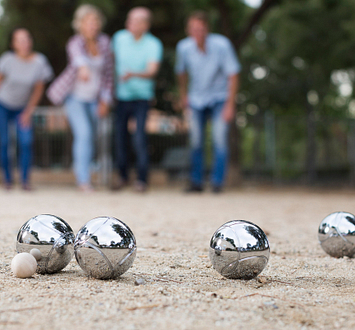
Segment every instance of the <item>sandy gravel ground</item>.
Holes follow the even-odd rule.
[[[10,192],[0,191],[0,328],[15,329],[259,329],[355,329],[355,260],[346,259],[335,259],[328,256],[321,250],[317,240],[317,228],[321,220],[329,213],[340,210],[355,213],[355,191],[312,191],[300,189],[279,189],[245,188],[216,196],[206,192],[199,196],[183,195],[179,189],[153,189],[145,195],[138,195],[129,190],[118,193],[104,191],[84,195],[71,188],[57,188],[42,186],[32,193],[26,193],[16,190]],[[135,234],[138,245],[138,254],[133,266],[118,280],[103,281],[87,278],[76,263],[75,259],[60,273],[52,275],[37,275],[29,279],[18,279],[11,273],[10,264],[15,252],[14,243],[18,229],[28,218],[41,213],[51,213],[62,217],[70,223],[75,232],[87,221],[99,215],[115,216],[128,224]],[[209,241],[214,231],[225,222],[232,219],[246,219],[256,223],[268,233],[272,253],[268,266],[258,278],[250,281],[228,280],[221,277],[211,266],[208,256]],[[135,286],[136,279],[143,279],[146,284]]]

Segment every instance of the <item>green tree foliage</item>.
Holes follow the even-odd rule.
[[[66,40],[71,33],[71,19],[73,11],[75,7],[75,1],[69,0],[58,0],[54,1],[44,0],[3,0],[2,4],[4,8],[4,16],[1,21],[3,38],[1,38],[1,49],[4,50],[7,46],[8,38],[7,36],[12,29],[16,27],[25,27],[29,29],[34,36],[35,44],[35,48],[47,55],[57,72],[64,67],[65,59],[65,52],[64,48]]]
[[[243,86],[245,106],[250,102],[257,105],[261,110],[270,109],[282,114],[304,114],[309,107],[317,110],[320,115],[345,115],[346,102],[342,108],[336,100],[340,97],[338,87],[331,78],[337,70],[352,70],[355,64],[355,2],[350,0],[289,0],[272,9],[259,26],[255,26],[253,36],[241,50],[241,56],[244,65]]]
[[[288,0],[281,3],[273,8],[259,25],[253,27],[253,35],[241,49],[240,53],[244,67],[239,110],[253,121],[253,117],[262,117],[266,111],[272,111],[275,115],[304,116],[304,120],[292,119],[283,121],[282,128],[279,124],[278,145],[280,163],[286,169],[291,169],[296,164],[303,163],[307,172],[309,182],[315,182],[319,166],[331,166],[331,160],[342,159],[347,162],[346,152],[341,158],[338,152],[346,145],[342,140],[346,137],[347,131],[343,124],[337,124],[333,119],[354,117],[355,106],[352,90],[354,80],[355,50],[355,2],[350,0]],[[253,145],[261,145],[260,135],[256,134]]]

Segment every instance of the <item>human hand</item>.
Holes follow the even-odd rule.
[[[19,120],[20,124],[23,128],[29,128],[31,125],[32,112],[26,109],[20,114]]]
[[[229,123],[230,122],[234,119],[235,114],[236,110],[236,107],[234,103],[226,102],[222,111],[222,114],[225,121]]]
[[[133,76],[134,78],[134,74],[130,72],[128,72],[123,76],[121,78],[122,81],[126,81],[132,78]]]
[[[90,71],[88,67],[87,66],[83,66],[78,69],[78,79],[82,81],[87,82],[90,78]]]
[[[182,95],[180,98],[179,105],[181,109],[181,110],[185,111],[189,106],[189,103],[187,95]]]
[[[98,114],[99,118],[103,118],[107,116],[109,113],[109,104],[105,102],[101,101],[100,100],[98,107]]]

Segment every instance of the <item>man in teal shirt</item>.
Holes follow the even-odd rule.
[[[151,21],[151,14],[150,10],[144,7],[136,7],[128,13],[126,24],[126,29],[116,32],[113,38],[112,45],[115,58],[116,86],[115,94],[118,100],[118,104],[115,113],[116,117],[117,141],[116,145],[118,160],[118,167],[120,178],[117,189],[127,185],[128,181],[128,130],[127,126],[129,118],[135,117],[136,121],[136,131],[134,137],[134,145],[136,153],[137,163],[137,180],[135,186],[136,190],[142,192],[146,190],[147,186],[148,164],[147,138],[145,130],[145,124],[149,107],[149,103],[154,97],[154,93],[155,87],[154,78],[158,72],[160,63],[162,59],[163,49],[161,41],[149,32]]]

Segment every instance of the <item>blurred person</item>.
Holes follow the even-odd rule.
[[[188,37],[180,41],[177,46],[176,73],[178,77],[180,100],[183,109],[189,108],[191,156],[191,167],[189,185],[186,192],[203,192],[204,154],[205,130],[206,122],[210,118],[212,122],[213,164],[211,176],[212,192],[219,193],[222,189],[226,173],[228,158],[228,139],[229,125],[235,116],[236,99],[239,83],[240,64],[230,41],[222,35],[210,33],[209,28],[208,15],[204,12],[198,11],[191,14],[188,20],[186,29]]]
[[[146,120],[149,107],[149,103],[154,97],[154,90],[155,88],[154,79],[158,72],[163,52],[163,47],[161,41],[149,32],[152,16],[150,10],[144,7],[135,7],[128,14],[126,22],[126,29],[116,32],[113,38],[113,48],[115,59],[116,76],[117,80],[116,91],[116,95],[118,102],[115,112],[116,119],[115,126],[117,131],[116,138],[116,144],[118,160],[119,182],[112,188],[119,189],[128,184],[128,130],[127,125],[130,118],[133,117],[136,119],[136,130],[134,138],[134,144],[137,160],[137,180],[135,184],[135,189],[139,192],[143,192],[147,189],[148,166],[148,161],[147,138],[145,128]]]
[[[73,134],[73,161],[77,184],[80,190],[87,192],[92,191],[90,168],[94,156],[95,133],[98,120],[108,115],[113,91],[113,59],[109,36],[101,32],[105,19],[100,10],[93,5],[82,5],[76,10],[72,25],[76,33],[68,42],[66,47],[69,64],[62,73],[52,84],[47,93],[50,100],[55,104],[60,104],[64,103],[66,112]]]
[[[47,59],[44,55],[33,50],[33,38],[30,32],[24,28],[17,28],[10,34],[10,51],[5,52],[0,59],[0,132],[1,154],[1,162],[4,173],[4,183],[6,189],[10,189],[13,184],[13,180],[10,161],[8,153],[9,145],[9,124],[16,121],[17,131],[17,135],[20,151],[20,162],[22,188],[25,190],[31,190],[29,179],[32,155],[33,130],[32,127],[32,116],[44,93],[45,83],[49,81],[53,75],[52,69]]]

